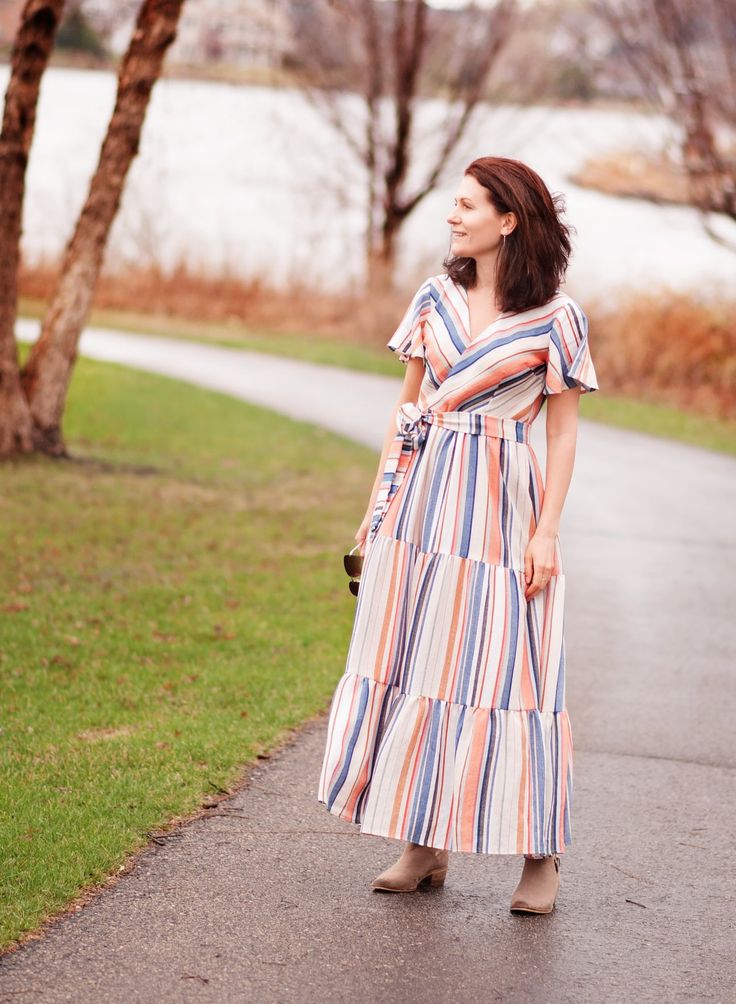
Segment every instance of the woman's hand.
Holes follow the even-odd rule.
[[[359,554],[364,556],[365,550],[365,541],[369,530],[372,513],[367,512],[359,528],[354,537],[355,541],[361,545],[359,549]]]
[[[354,538],[360,546],[359,554],[364,555],[365,551],[365,544],[372,520],[377,498],[383,482],[388,454],[397,436],[397,411],[401,404],[408,402],[417,403],[419,393],[425,370],[425,363],[423,357],[416,356],[408,359],[404,380],[398,400],[389,420],[384,438],[384,442],[373,487],[371,492],[369,505],[361,525]]]
[[[527,601],[547,586],[555,565],[555,543],[557,535],[538,531],[530,539],[525,554],[524,562],[526,587],[525,596]]]

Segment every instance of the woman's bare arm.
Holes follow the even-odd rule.
[[[408,360],[401,390],[387,426],[376,476],[370,495],[368,506],[361,526],[355,536],[355,540],[360,543],[365,539],[383,475],[390,445],[397,434],[396,417],[396,411],[401,404],[410,401],[416,404],[424,373],[424,360],[420,357],[413,357]]]
[[[525,557],[526,599],[530,598],[546,586],[554,567],[555,557],[555,539],[558,533],[561,515],[572,477],[576,450],[580,388],[572,388],[561,393],[548,396],[546,406],[546,464],[544,497],[536,530],[529,543]]]
[[[544,497],[537,530],[553,536],[558,533],[561,514],[571,481],[575,458],[578,428],[579,387],[561,393],[548,396],[546,422],[546,449],[547,453]]]

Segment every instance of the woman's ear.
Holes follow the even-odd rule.
[[[517,216],[512,212],[508,212],[505,217],[503,233],[507,235],[511,233],[515,228],[517,224]]]

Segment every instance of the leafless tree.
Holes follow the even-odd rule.
[[[490,8],[471,3],[463,10],[451,12],[430,9],[425,0],[315,0],[295,27],[296,53],[304,78],[304,93],[342,138],[364,171],[366,188],[365,241],[369,283],[388,281],[395,257],[397,236],[403,223],[424,198],[434,190],[484,94],[490,75],[512,31],[517,11],[515,0],[499,0]],[[407,178],[415,162],[413,143],[418,103],[422,97],[444,97],[447,111],[439,129],[435,150],[413,185]],[[356,117],[354,101],[346,100],[349,95],[360,99],[360,114]]]
[[[709,231],[708,213],[724,213],[736,221],[736,0],[595,0],[596,9],[612,30],[621,51],[652,103],[681,129],[681,160],[688,182],[691,201],[702,213]]]
[[[116,102],[86,200],[64,254],[59,278],[43,322],[41,333],[20,376],[26,412],[30,412],[31,425],[29,437],[27,420],[19,427],[17,418],[4,412],[1,419],[3,431],[0,443],[4,452],[38,450],[53,455],[65,455],[61,426],[64,407],[82,330],[89,313],[110,230],[118,210],[127,174],[139,147],[140,137],[152,89],[161,72],[164,56],[174,39],[184,0],[143,0],[129,46],[120,66]]]
[[[14,332],[17,310],[17,287],[26,171],[34,130],[41,79],[51,53],[64,6],[64,0],[28,0],[23,9],[11,56],[10,76],[5,99],[2,129],[0,136],[0,455],[32,449],[32,421],[29,406],[21,388],[17,347]]]

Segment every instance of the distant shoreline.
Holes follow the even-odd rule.
[[[277,67],[246,67],[223,63],[201,64],[165,63],[161,79],[187,80],[229,84],[236,86],[271,87],[275,89],[300,89],[304,83],[295,72]],[[652,111],[644,102],[599,96],[590,100],[551,98],[547,100],[541,95],[533,101],[535,106],[575,109],[583,109],[646,114]],[[49,68],[60,69],[101,71],[117,74],[120,59],[112,57],[104,60],[85,54],[61,53],[57,50],[53,53],[49,64]],[[527,106],[529,102],[516,102],[511,94],[494,98],[491,94],[483,103],[490,104]],[[10,58],[10,48],[0,46],[0,68],[8,66]],[[422,95],[425,99],[442,95]]]

